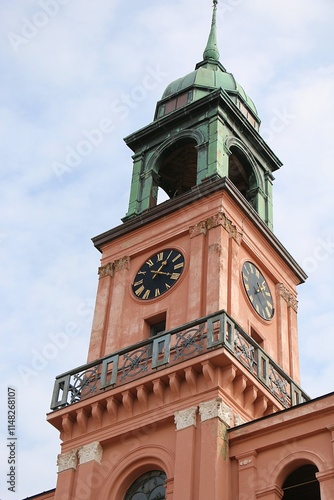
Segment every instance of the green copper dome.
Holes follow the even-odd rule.
[[[186,90],[197,89],[198,91],[194,96],[194,100],[201,98],[203,95],[220,88],[224,89],[234,102],[238,95],[245,104],[246,104],[255,115],[257,117],[257,111],[253,101],[251,99],[246,93],[241,85],[239,85],[232,74],[225,71],[221,64],[208,61],[203,61],[203,63],[199,63],[194,71],[181,78],[180,78],[169,84],[163,94],[162,99],[171,98],[173,95],[182,93]]]
[[[256,108],[254,103],[231,73],[228,73],[219,61],[219,52],[217,42],[216,15],[218,0],[214,0],[214,5],[211,28],[207,44],[203,54],[203,61],[197,64],[194,71],[181,78],[178,79],[169,84],[164,92],[161,100],[158,104],[156,115],[156,119],[161,117],[189,103],[200,99],[211,92],[218,89],[223,89],[229,96],[234,103],[248,119],[254,127],[258,129],[260,122]]]

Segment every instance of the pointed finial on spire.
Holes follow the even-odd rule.
[[[218,0],[213,0],[213,12],[211,28],[207,44],[205,50],[203,54],[203,59],[206,60],[210,59],[212,60],[219,61],[220,54],[219,53],[217,42],[216,16],[216,15]]]

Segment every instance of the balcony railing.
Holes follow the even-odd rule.
[[[305,402],[310,399],[302,390],[265,352],[224,310],[200,319],[136,344],[105,357],[70,371],[57,377],[55,382],[51,406],[51,410],[57,410],[145,376],[208,352],[225,348],[259,381],[263,384],[276,399],[286,408]]]

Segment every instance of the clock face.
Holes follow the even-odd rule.
[[[244,262],[242,269],[242,278],[246,293],[254,309],[263,319],[268,320],[272,319],[274,311],[273,299],[268,285],[262,274],[256,266],[250,262]]]
[[[145,261],[136,274],[132,286],[132,291],[137,298],[144,300],[150,300],[161,296],[173,287],[177,282],[181,276],[184,269],[185,262],[184,257],[179,250],[169,248],[162,250],[155,254]]]

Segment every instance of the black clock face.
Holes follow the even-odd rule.
[[[148,300],[160,297],[174,286],[181,276],[184,269],[185,262],[184,257],[180,251],[171,248],[162,250],[155,254],[145,261],[136,274],[136,275],[132,284],[132,291],[137,298],[144,300]]]
[[[242,278],[246,293],[254,309],[263,319],[268,320],[272,319],[274,311],[273,299],[268,285],[265,279],[257,267],[250,262],[244,262],[242,269]]]

